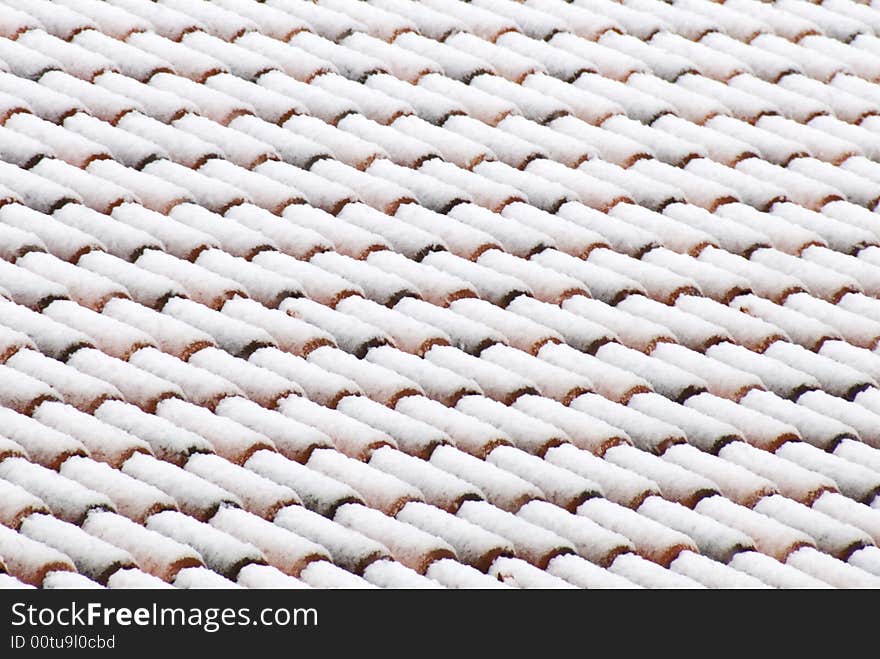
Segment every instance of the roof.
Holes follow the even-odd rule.
[[[0,546],[0,587],[359,588],[879,587],[880,560],[880,11],[853,1],[657,0],[367,0],[1,0],[0,10]]]

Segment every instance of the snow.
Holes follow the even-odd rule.
[[[250,363],[273,371],[302,387],[305,394],[310,400],[331,408],[335,407],[340,399],[348,395],[358,395],[363,393],[362,389],[352,380],[341,375],[327,371],[297,356],[283,352],[275,348],[263,348],[254,352],[249,359]]]
[[[513,546],[516,556],[544,570],[552,557],[574,552],[574,546],[566,540],[553,532],[535,525],[518,516],[500,509],[487,502],[468,501],[464,503],[458,512],[457,516],[480,526],[508,540]]]
[[[548,565],[546,572],[580,588],[595,589],[636,589],[641,587],[625,578],[595,565],[579,556],[571,555],[556,556]]]
[[[827,324],[839,333],[848,343],[861,348],[872,349],[880,342],[880,323],[840,308],[824,300],[815,298],[805,293],[798,293],[788,297],[784,305]]]
[[[153,453],[162,460],[180,465],[185,462],[188,455],[194,452],[209,452],[213,449],[206,440],[196,434],[177,427],[161,418],[147,413],[135,406],[121,401],[110,400],[103,403],[94,411],[95,418],[121,429],[148,443]]]
[[[227,380],[206,370],[185,362],[175,357],[152,348],[137,350],[130,358],[130,362],[141,368],[178,385],[191,402],[213,409],[224,397],[243,395],[239,388]]]
[[[770,480],[782,494],[795,500],[810,503],[824,491],[837,491],[837,484],[831,479],[818,473],[795,464],[779,456],[755,448],[742,442],[734,442],[722,448],[719,452],[719,456]]]
[[[0,523],[9,528],[16,529],[24,518],[35,512],[48,513],[49,509],[43,501],[20,486],[4,480],[0,480],[0,492],[2,496],[0,507]],[[4,440],[4,448],[4,459],[11,457],[25,457],[22,448],[10,440]]]
[[[279,222],[277,217],[265,210],[250,204],[241,204],[227,211],[226,217],[235,221],[246,228],[261,234],[275,245],[286,255],[307,259],[317,252],[331,249],[331,243],[314,230],[298,226],[293,222]],[[272,250],[264,250],[257,253],[251,260],[258,265],[271,269],[270,264],[281,255]],[[264,264],[262,259],[267,259],[268,263]]]
[[[399,312],[358,296],[349,296],[337,303],[336,310],[355,317],[381,329],[389,335],[398,349],[415,356],[421,356],[434,345],[449,345],[450,339],[445,333],[425,323],[413,319]]]
[[[397,515],[398,520],[441,538],[454,548],[459,560],[482,572],[488,570],[493,561],[500,555],[512,555],[514,551],[513,545],[498,535],[480,526],[423,503],[410,502]]]
[[[868,547],[855,552],[848,561],[849,564],[859,568],[875,576],[880,576],[880,566],[878,566],[878,559],[880,555],[876,552],[880,551],[875,547]]]
[[[233,383],[249,398],[264,407],[271,409],[282,399],[290,395],[298,395],[303,393],[301,388],[295,383],[274,372],[233,356],[222,350],[208,347],[199,351],[190,357],[189,363],[209,371]]]
[[[683,402],[689,397],[706,390],[707,384],[702,378],[675,366],[616,343],[606,343],[595,352],[599,359],[624,370],[632,372],[648,381],[657,394],[676,402]]]
[[[520,508],[518,516],[532,523],[554,532],[572,542],[578,554],[595,564],[603,567],[609,565],[619,554],[635,550],[628,539],[617,533],[607,530],[585,517],[568,513],[547,502],[533,501]]]
[[[550,269],[527,259],[527,257],[494,249],[482,253],[477,261],[480,265],[516,278],[527,285],[535,299],[552,304],[557,304],[570,297],[588,294],[587,288],[579,281],[573,277]],[[507,220],[513,224],[517,220]]]
[[[565,431],[574,446],[601,455],[608,447],[629,442],[629,437],[624,431],[594,417],[566,406],[559,402],[535,395],[523,395],[514,404],[515,408]]]
[[[838,456],[877,471],[880,466],[879,455],[877,449],[859,441],[849,439],[845,439],[838,444],[834,451],[834,455]]]
[[[361,495],[368,504],[390,515],[396,514],[408,501],[421,501],[424,497],[418,488],[396,477],[353,459],[331,449],[318,449],[312,453],[307,464],[312,469],[350,485]]]
[[[300,576],[304,582],[315,588],[338,589],[371,589],[376,587],[365,580],[326,561],[316,561],[307,567]]]
[[[838,486],[843,494],[853,500],[870,503],[880,489],[880,474],[872,470],[822,450],[805,442],[790,442],[777,449],[776,455],[808,469],[824,475],[833,480]]]
[[[133,204],[125,204],[113,210],[112,217],[128,227],[145,232],[150,235],[162,245],[168,253],[183,259],[195,258],[200,252],[219,245],[213,237],[201,231],[191,228],[172,218],[150,209]],[[155,250],[145,249],[144,252],[150,252]],[[142,254],[131,254],[138,257]]]
[[[473,379],[478,385],[480,390],[491,398],[507,403],[511,403],[519,396],[525,393],[536,393],[535,385],[532,381],[493,363],[471,356],[452,346],[434,346],[425,353],[425,358],[429,363],[454,372],[461,377]]]
[[[80,230],[66,225],[48,216],[16,203],[0,207],[0,219],[6,224],[22,230],[30,231],[44,243],[52,255],[73,263],[82,255],[90,251],[104,249],[104,245],[98,240]],[[47,183],[41,187],[51,190],[53,184],[45,179],[38,179]],[[65,197],[68,201],[79,197],[74,192],[72,197]],[[23,175],[33,176],[23,170],[19,170]],[[40,206],[31,200],[30,205]],[[60,206],[67,202],[61,201]]]
[[[404,297],[409,296],[419,298],[419,292],[407,281],[399,277],[383,272],[363,261],[357,260],[346,255],[333,252],[323,252],[312,256],[310,262],[320,268],[354,282],[362,287],[368,297],[378,303],[391,307]]]
[[[518,558],[500,557],[493,562],[489,574],[510,587],[532,589],[563,589],[576,588],[571,583],[553,575],[548,571],[543,571]]]
[[[664,326],[623,311],[600,300],[588,298],[581,295],[567,299],[562,304],[562,309],[578,316],[577,323],[589,322],[595,323],[613,333],[627,347],[650,353],[659,342],[676,342],[676,338],[669,329]],[[573,343],[569,335],[564,334],[567,344],[590,353],[587,347]],[[526,301],[520,297],[514,304],[521,305]]]
[[[696,541],[702,555],[723,563],[728,563],[736,553],[755,549],[754,540],[740,531],[731,528],[709,517],[702,515],[676,503],[670,502],[655,496],[649,498],[639,507],[638,512],[668,527],[686,534]]]
[[[487,456],[487,461],[499,467],[533,483],[543,491],[550,502],[569,511],[573,511],[586,499],[601,495],[601,489],[598,484],[563,468],[530,455],[511,446],[499,446]]]
[[[453,346],[460,350],[473,355],[478,354],[487,346],[497,343],[506,343],[506,338],[500,333],[483,323],[474,321],[451,310],[411,298],[404,298],[395,305],[395,310],[399,311],[410,317],[442,330],[451,338]],[[445,346],[439,346],[438,350],[442,350]],[[465,377],[474,377],[472,373]]]
[[[757,552],[743,552],[734,556],[729,565],[740,572],[748,574],[775,588],[794,589],[828,589],[829,585],[789,565],[782,563],[767,555]]]
[[[246,566],[240,570],[236,583],[245,588],[282,589],[303,589],[312,588],[308,584],[284,573],[272,566],[251,564]]]
[[[168,301],[163,308],[163,313],[203,331],[212,337],[222,349],[232,355],[247,357],[257,349],[276,345],[271,336],[263,329],[214,310],[195,301],[176,297]],[[145,258],[141,257],[139,263]]]
[[[350,486],[308,468],[277,453],[266,450],[262,450],[255,453],[245,464],[246,468],[262,476],[295,490],[308,508],[330,516],[340,504],[347,502],[361,502],[361,497]]]
[[[609,400],[598,394],[589,393],[579,396],[569,405],[574,409],[595,417],[625,432],[632,441],[643,450],[661,453],[671,445],[685,442],[685,433],[675,425],[647,416],[636,410]]]
[[[670,135],[622,115],[617,115],[603,121],[602,128],[645,145],[661,162],[674,167],[682,167],[692,160],[706,156],[706,151],[701,145]],[[630,112],[646,121],[651,121],[667,112],[669,106],[662,102],[659,107],[653,106],[643,107],[636,110],[630,109]],[[666,183],[673,181],[678,185],[682,183],[682,177],[676,176],[673,171],[673,176],[666,179]],[[651,100],[656,100],[652,97],[632,91]],[[643,101],[638,105],[643,105]]]
[[[6,365],[34,378],[41,380],[50,386],[52,391],[58,392],[65,402],[85,412],[90,412],[106,400],[121,397],[119,391],[108,383],[80,372],[73,368],[30,349],[21,349],[6,360]]]
[[[169,589],[173,587],[154,576],[134,568],[128,569],[120,569],[108,578],[107,587],[113,589]]]
[[[431,563],[442,558],[455,558],[455,553],[452,547],[440,538],[406,523],[384,515],[381,511],[354,504],[345,504],[335,512],[334,520],[343,525],[382,543],[388,547],[396,560],[419,573],[423,574]]]
[[[421,575],[409,568],[397,562],[383,559],[371,563],[364,571],[364,578],[378,587],[400,589],[436,589],[444,587],[435,581]]]
[[[31,461],[52,469],[57,469],[62,462],[72,455],[84,455],[86,450],[83,444],[66,433],[54,430],[25,415],[4,406],[0,408],[0,418],[3,428],[2,437],[12,442],[13,456],[24,452]],[[21,377],[14,373],[10,374],[17,378]]]
[[[771,587],[754,577],[748,575],[720,562],[715,561],[705,556],[688,551],[684,551],[670,566],[671,571],[688,577],[709,588],[722,589],[765,589]]]
[[[504,510],[515,511],[528,501],[534,499],[543,499],[543,493],[532,484],[509,472],[499,468],[492,464],[476,458],[450,446],[441,446],[434,450],[430,460],[431,464],[440,468],[476,486],[485,494],[488,501]]]
[[[114,468],[118,468],[123,462],[135,452],[150,452],[149,444],[122,430],[101,422],[89,414],[68,405],[57,402],[47,401],[39,406],[31,416],[41,423],[62,433],[68,433],[86,447],[91,457],[106,463]]]
[[[455,175],[447,174],[447,178],[439,177],[445,184],[454,186],[456,190],[461,191],[461,178],[474,182],[467,175],[467,171],[484,161],[494,160],[496,156],[492,149],[483,144],[430,123],[423,118],[410,115],[397,118],[392,125],[396,130],[426,143],[434,147],[443,160],[438,158],[426,159],[423,164],[427,163],[431,160],[437,160],[440,165],[454,165],[463,170],[462,174]],[[406,95],[398,93],[398,97],[405,98],[412,103],[420,99],[410,99],[411,94],[431,95],[431,105],[435,103],[435,96],[439,100],[441,108],[452,101],[424,89],[420,86],[407,86]],[[432,123],[444,124],[450,116],[459,116],[465,114],[457,103],[445,115]],[[471,196],[491,194],[491,190],[474,189],[476,186],[467,186],[472,188],[466,192]],[[432,120],[432,115],[416,106],[420,115]],[[378,76],[373,76],[370,80],[375,80]],[[433,113],[437,112],[439,108],[434,108]]]
[[[13,330],[25,334],[43,354],[56,359],[65,360],[75,351],[93,344],[87,335],[52,320],[27,308],[5,299],[0,298],[0,307],[3,317],[3,325]]]
[[[173,587],[181,589],[228,589],[241,588],[236,583],[206,568],[200,567],[188,567],[180,570],[173,582]]]
[[[880,535],[880,512],[868,506],[860,504],[840,494],[828,492],[819,497],[814,503],[813,508],[843,522],[847,523],[860,529],[869,534],[876,544]]]
[[[212,526],[232,535],[242,541],[250,543],[259,548],[270,565],[287,575],[296,576],[311,562],[319,560],[330,560],[330,556],[325,548],[276,524],[239,509],[229,508],[221,508],[210,522]]]
[[[711,299],[692,295],[683,295],[676,300],[676,307],[694,315],[709,321],[726,329],[737,344],[757,353],[763,352],[766,347],[776,340],[789,340],[788,336],[782,329],[775,325],[737,310]],[[727,348],[729,344],[719,344],[719,348],[713,347],[706,353],[721,351]],[[718,383],[709,383],[713,386]]]
[[[358,459],[367,459],[374,449],[386,445],[396,446],[394,439],[385,433],[347,416],[336,410],[329,409],[301,397],[291,396],[279,402],[278,411],[285,415],[319,430],[331,438],[335,447],[346,455]]]
[[[383,447],[375,452],[371,458],[370,465],[409,483],[418,488],[431,504],[447,511],[454,513],[464,500],[478,500],[484,497],[483,493],[477,488],[466,482],[425,462],[404,454],[389,447]]]
[[[231,419],[271,439],[275,446],[281,454],[290,459],[305,460],[315,448],[328,447],[332,445],[329,437],[320,431],[298,422],[275,411],[269,410],[250,400],[237,396],[221,400],[215,410],[217,414]]]
[[[428,424],[447,434],[457,448],[481,458],[498,445],[509,444],[511,440],[507,434],[493,426],[460,412],[453,407],[447,407],[444,403],[421,396],[408,396],[397,403],[395,410],[415,419]]]
[[[86,374],[108,382],[120,391],[125,401],[134,404],[149,413],[154,411],[159,402],[170,397],[184,397],[183,393],[177,385],[147,372],[128,362],[110,356],[94,348],[84,348],[79,350],[66,361],[69,365]]]
[[[156,408],[156,415],[198,435],[208,441],[212,448],[225,458],[237,464],[245,462],[255,451],[266,448],[274,448],[272,441],[267,437],[229,419],[215,415],[211,411],[180,399],[164,399]]]
[[[60,400],[61,396],[47,384],[22,373],[18,373],[5,366],[0,366],[0,377],[4,382],[0,392],[0,404],[22,414],[31,414],[38,405],[47,400]]]
[[[667,399],[654,392],[634,395],[627,406],[646,415],[671,424],[677,424],[684,432],[689,444],[709,453],[714,453],[727,443],[744,439],[737,428],[693,409]]]
[[[444,128],[454,133],[485,146],[500,162],[518,170],[522,169],[529,163],[537,159],[547,157],[546,152],[538,145],[493,126],[485,124],[469,116],[451,116],[444,124]],[[484,169],[485,162],[477,165],[472,169],[480,174]],[[510,183],[510,175],[506,175],[502,182]],[[484,91],[488,94],[492,93],[473,86],[479,91]]]
[[[568,438],[564,431],[544,421],[532,418],[514,407],[507,407],[504,403],[481,396],[464,396],[456,405],[457,410],[499,428],[509,436],[515,447],[541,457],[551,447],[567,442]]]
[[[372,251],[366,259],[369,264],[387,273],[399,276],[409,282],[420,291],[423,299],[433,305],[444,307],[456,299],[467,297],[476,297],[477,293],[471,284],[460,278],[431,266],[408,259],[404,255],[388,250]]]
[[[686,576],[660,566],[635,554],[629,553],[618,557],[608,570],[614,574],[627,579],[641,587],[655,589],[697,589],[705,587],[700,583]]]
[[[704,230],[690,226],[667,215],[652,211],[645,207],[632,204],[620,204],[609,213],[615,218],[649,232],[660,238],[664,247],[678,253],[685,253],[693,255],[699,254],[706,246],[717,245],[716,239]],[[673,202],[678,201],[674,196],[663,200]],[[696,288],[696,282],[688,279],[689,284]],[[666,266],[659,265],[655,266],[662,269]],[[684,279],[688,278],[684,275],[678,275]],[[638,200],[644,204],[643,199]],[[679,200],[683,195],[678,195]]]
[[[543,396],[553,399],[564,404],[570,403],[573,399],[582,394],[593,390],[592,382],[585,377],[554,365],[515,348],[508,346],[497,344],[484,350],[481,354],[481,359],[494,363],[524,377],[531,378]]]
[[[83,528],[89,535],[114,545],[130,553],[135,559],[142,570],[164,581],[172,581],[177,573],[184,568],[202,566],[202,560],[199,554],[192,548],[157,532],[149,529],[122,516],[107,512],[91,512],[83,524]]]
[[[219,249],[211,249],[203,251],[196,260],[197,265],[240,284],[249,297],[267,307],[275,308],[287,297],[300,297],[302,292],[299,282],[256,265],[238,256],[233,256]]]
[[[182,512],[195,519],[206,520],[210,519],[222,505],[241,505],[236,497],[222,488],[170,463],[141,454],[134,454],[122,467],[123,473],[149,484],[161,490],[173,498]]]
[[[802,346],[778,341],[771,345],[763,354],[810,375],[816,378],[825,392],[848,399],[852,398],[861,391],[876,384],[869,375],[811,351]]]
[[[190,546],[200,554],[208,567],[227,578],[235,578],[239,570],[247,564],[265,562],[260,550],[249,543],[241,541],[207,524],[175,511],[165,511],[153,515],[147,521],[146,528],[160,533],[174,540]]]
[[[216,186],[213,179],[192,169],[171,161],[164,160],[152,162],[145,166],[143,171],[168,181],[173,181],[188,191],[197,202],[204,207],[205,212],[216,212],[222,214],[232,206],[252,201],[246,192],[230,185],[222,186]],[[187,203],[174,207],[177,209],[185,205],[191,205]],[[176,215],[174,219],[182,219]]]
[[[103,494],[112,501],[120,512],[131,519],[142,523],[147,517],[157,511],[178,508],[173,498],[154,487],[129,476],[105,463],[97,462],[88,458],[74,456],[66,461],[61,467],[61,475]]]
[[[657,344],[650,353],[652,357],[666,362],[694,374],[705,382],[707,390],[714,395],[736,401],[750,389],[760,389],[764,386],[760,379],[753,374],[745,372],[684,347],[670,343],[663,342]]]
[[[364,396],[349,396],[342,399],[336,407],[339,411],[387,434],[394,439],[398,447],[406,453],[421,458],[427,458],[436,446],[451,443],[447,434],[429,425],[406,416]]]
[[[219,147],[202,139],[153,117],[143,115],[139,113],[126,113],[116,124],[120,129],[157,145],[175,162],[187,166],[199,166],[209,159],[224,155]],[[165,187],[174,189],[175,193],[190,195],[189,186],[180,184],[172,178],[165,183]],[[163,114],[170,113],[172,118],[191,110],[185,106],[179,109],[175,106],[160,114],[161,110],[156,111],[157,117],[163,118]],[[167,177],[162,175],[163,168],[160,167],[152,178],[166,181]],[[133,90],[129,93],[140,95],[141,90]],[[150,195],[147,193],[145,201],[149,201]],[[142,163],[143,168],[150,163]],[[165,165],[164,171],[170,169]]]
[[[106,583],[107,578],[118,569],[136,567],[132,557],[128,552],[90,535],[80,528],[71,523],[43,514],[33,514],[23,522],[20,531],[24,535],[66,554],[72,559],[79,573],[99,583]]]
[[[795,552],[788,558],[787,563],[815,578],[825,582],[836,588],[877,588],[880,582],[876,577],[854,565],[847,564],[829,555],[807,546]]]
[[[692,508],[700,499],[718,494],[718,486],[707,478],[646,452],[627,445],[618,445],[607,450],[603,458],[617,465],[634,471],[659,484],[662,495],[668,499]]]
[[[87,334],[98,348],[107,355],[125,361],[137,350],[155,345],[153,339],[146,333],[70,300],[57,300],[43,308],[43,314],[51,319]],[[98,276],[87,277],[80,283],[86,286],[94,283]],[[76,355],[70,360],[76,360]]]
[[[631,295],[618,304],[618,308],[634,315],[648,319],[669,328],[683,345],[698,352],[704,352],[712,346],[732,339],[727,331],[722,327],[676,307],[667,306],[655,299],[651,299],[640,295]]]
[[[533,355],[537,353],[546,343],[562,343],[562,336],[552,329],[525,317],[499,307],[484,299],[459,299],[450,304],[451,310],[468,318],[486,325],[494,329],[506,337],[508,343],[513,347]],[[510,302],[518,296],[511,295]]]
[[[669,462],[680,466],[692,472],[705,477],[717,484],[722,494],[727,498],[741,505],[751,506],[765,496],[777,493],[777,488],[772,482],[751,472],[746,468],[699,450],[689,445],[678,445],[669,448],[662,457]]]
[[[60,551],[42,542],[37,541],[4,526],[0,526],[0,552],[4,556],[5,572],[22,582],[38,588],[42,583],[47,573],[54,571],[68,571],[75,572],[76,568],[70,558]]]
[[[386,239],[388,243],[401,254],[415,261],[419,261],[428,252],[446,248],[445,244],[434,235],[399,219],[388,216],[362,203],[349,203],[337,215],[338,219],[379,235]],[[375,173],[375,169],[371,165],[370,172]]]
[[[141,329],[154,338],[161,350],[182,359],[186,359],[197,350],[214,345],[214,341],[212,337],[192,326],[159,313],[150,308],[128,300],[116,298],[106,304],[102,313],[130,326]]]
[[[16,291],[13,300],[17,303],[37,311],[43,308],[54,300],[65,299],[69,298],[69,292],[61,283],[47,279],[38,273],[34,273],[17,265],[2,261],[0,265],[0,280],[6,289],[12,287]]]
[[[605,497],[610,501],[623,506],[636,508],[645,498],[659,493],[660,488],[655,482],[634,472],[569,445],[564,445],[547,450],[546,461],[571,471],[599,484]]]
[[[304,206],[293,206],[286,209],[284,217],[297,227],[311,230],[321,235],[326,242],[335,246],[337,251],[356,259],[364,259],[370,252],[388,249],[391,247],[382,236],[340,219],[331,217],[327,212],[317,208],[311,208]],[[334,212],[339,212],[337,200],[334,196],[328,209]],[[315,250],[309,255],[310,259],[315,254],[323,250]],[[343,205],[350,200],[346,198],[339,202]],[[320,178],[320,183],[326,180]],[[319,271],[328,272],[324,269]]]
[[[659,267],[604,248],[592,250],[587,263],[613,272],[626,278],[627,290],[620,292],[620,281],[618,281],[618,288],[613,296],[598,294],[594,296],[608,303],[615,304],[623,294],[634,293],[641,293],[640,286],[659,304],[669,305],[682,295],[700,293],[696,283],[691,280]],[[662,320],[664,324],[669,324],[671,313],[658,314],[658,323]],[[697,321],[692,328],[695,332],[701,333],[707,329],[705,325]],[[630,298],[634,300],[639,297],[649,302],[647,298],[631,295]],[[650,306],[639,303],[639,307]],[[639,308],[640,312],[644,313],[645,309]],[[679,327],[683,331],[687,328]]]
[[[647,381],[634,374],[606,363],[597,358],[578,351],[568,345],[562,344],[547,344],[538,351],[538,357],[553,364],[590,378],[597,392],[609,400],[624,403],[634,394],[642,392],[651,391],[651,386]]]
[[[768,390],[783,398],[795,397],[806,391],[819,388],[819,382],[811,375],[788,365],[779,360],[746,349],[742,346],[738,346],[731,343],[723,343],[710,347],[706,352],[707,356],[753,374],[759,377]],[[776,341],[774,345],[783,341]]]
[[[301,503],[293,490],[288,487],[275,483],[244,468],[227,461],[215,455],[198,454],[190,457],[185,468],[189,472],[197,475],[235,494],[240,499],[246,511],[270,520],[278,510],[288,505]]]
[[[379,209],[389,213],[395,212],[401,204],[412,203],[413,200],[432,211],[444,213],[456,205],[470,201],[470,197],[459,189],[427,175],[385,159],[377,159],[368,168],[369,175],[382,180],[383,184],[390,183],[401,190],[409,192],[409,196],[400,197],[390,205],[372,204]],[[368,191],[362,189],[361,196],[367,200]],[[421,164],[425,160],[420,160],[415,164]]]
[[[500,245],[492,235],[482,230],[448,215],[443,215],[421,207],[415,204],[405,204],[396,211],[395,217],[407,223],[437,236],[446,246],[451,253],[464,259],[474,259],[487,250]],[[427,260],[432,254],[423,255],[422,263],[428,264]],[[435,269],[446,270],[448,274],[456,274],[448,272],[449,268],[445,268],[438,264]],[[463,280],[469,277],[459,275]]]
[[[431,564],[425,573],[427,577],[447,588],[462,589],[502,589],[507,588],[503,583],[495,580],[490,576],[484,574],[473,568],[451,559],[442,559]]]
[[[312,363],[325,369],[351,379],[359,385],[369,397],[378,402],[392,407],[404,396],[424,394],[420,386],[412,380],[380,365],[363,361],[350,354],[336,348],[321,347],[309,353],[308,360]]]

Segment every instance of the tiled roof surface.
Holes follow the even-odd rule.
[[[880,587],[880,78],[880,10],[854,1],[658,0],[368,0],[1,0],[0,11],[0,559],[0,587],[521,587],[525,588]]]

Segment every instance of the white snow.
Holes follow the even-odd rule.
[[[196,519],[208,520],[223,505],[241,505],[237,497],[218,486],[203,479],[170,463],[141,454],[137,454],[128,459],[122,468],[123,473],[156,487],[172,497],[177,503],[180,510]]]
[[[260,551],[250,543],[242,541],[210,525],[178,512],[172,511],[165,511],[153,515],[147,520],[146,528],[160,533],[172,539],[192,547],[202,556],[206,566],[223,576],[234,579],[243,566],[254,563],[260,564],[265,560]]]
[[[66,554],[72,559],[79,573],[99,583],[105,583],[108,577],[118,569],[135,567],[134,561],[128,552],[93,536],[71,523],[43,514],[32,514],[23,523],[19,531],[24,535]]]

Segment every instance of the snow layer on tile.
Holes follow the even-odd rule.
[[[442,1],[162,0],[8,0],[0,22],[0,489],[3,546],[9,584],[45,587],[690,587],[847,587],[876,585],[880,467],[880,359],[880,274],[878,206],[880,99],[876,8],[840,0],[804,3],[525,0]]]

